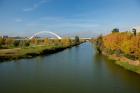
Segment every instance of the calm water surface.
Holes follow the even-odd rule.
[[[67,49],[61,52],[47,56],[33,58],[31,59],[22,59],[22,60],[6,62],[0,63],[0,93],[140,93],[140,75],[138,75],[132,72],[126,70],[116,65],[112,61],[101,55],[96,54],[96,52],[93,45],[89,43],[84,43],[77,47],[74,47],[70,49]]]

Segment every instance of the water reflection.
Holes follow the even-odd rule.
[[[103,77],[106,82],[107,80],[106,84],[107,82],[108,86],[114,90],[112,91],[121,91],[118,93],[124,93],[122,92],[129,93],[139,93],[140,89],[140,87],[138,81],[140,81],[140,76],[137,74],[124,69],[121,67],[115,64],[115,61],[109,60],[107,57],[97,53],[97,54],[94,55],[94,63],[96,64],[95,68],[96,67],[100,68],[98,69],[100,72],[99,71],[100,75],[99,77],[102,77],[103,80]]]
[[[81,45],[77,47],[74,47],[70,49],[67,49],[61,52],[47,56],[40,56],[35,58],[29,59],[24,59],[16,61],[5,62],[0,64],[0,93],[104,93],[102,92],[111,93],[139,93],[140,91],[140,76],[136,74],[126,70],[118,66],[112,61],[110,60],[106,57],[102,55],[96,53],[96,50],[94,49],[94,45],[88,42]]]

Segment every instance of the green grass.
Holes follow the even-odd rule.
[[[116,61],[116,64],[121,66],[122,67],[126,69],[137,73],[140,74],[140,66],[138,66],[132,65],[127,62],[124,62]]]
[[[136,65],[129,64],[128,62],[122,62],[115,59],[111,56],[107,55],[105,56],[108,56],[109,59],[113,61],[111,62],[116,62],[114,63],[122,67],[127,70],[138,73],[139,75],[140,73],[140,65],[136,66]]]
[[[67,48],[69,47],[61,46],[29,46],[31,47],[18,48],[8,49],[0,50],[0,61],[3,60],[1,61],[8,60],[16,59],[23,58],[28,58],[40,55],[49,54],[51,54],[62,50],[66,48]]]

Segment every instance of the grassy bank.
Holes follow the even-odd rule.
[[[130,71],[136,72],[136,73],[140,74],[140,66],[131,65],[127,62],[116,61],[115,63],[120,66]]]
[[[109,59],[114,61],[116,65],[118,65],[122,67],[127,70],[140,74],[140,64],[139,60],[132,60],[123,56],[118,56],[115,54],[113,54],[111,55],[104,52],[101,53],[109,58]]]
[[[42,45],[44,46],[34,46],[30,47],[32,46],[28,47],[20,48],[6,49],[1,49],[0,52],[0,62],[2,62],[8,60],[12,60],[24,58],[30,58],[41,55],[45,55],[55,53],[63,50],[67,48],[70,48],[77,45],[67,46],[48,46]]]

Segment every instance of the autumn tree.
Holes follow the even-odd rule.
[[[59,39],[54,39],[54,45],[57,46],[61,46],[61,40]]]
[[[140,35],[136,35],[136,36],[129,32],[122,32],[118,33],[112,33],[107,35],[103,37],[103,46],[105,51],[106,49],[109,54],[109,50],[110,51],[115,54],[120,54],[129,55],[130,58],[139,59],[140,59]],[[99,37],[97,38],[98,44],[96,45],[100,46],[101,42],[100,44],[101,40],[101,37]]]
[[[6,38],[5,40],[5,44],[7,47],[12,46],[12,45],[14,41],[12,38]]]
[[[50,45],[48,44],[50,43],[48,38],[45,38],[44,40],[44,44],[46,45]]]
[[[61,44],[62,42],[63,46],[67,46],[65,47],[70,46],[72,45],[72,42],[70,38],[63,38],[61,41]]]
[[[32,38],[34,39],[31,39],[31,44],[36,45],[40,44],[39,43],[37,39],[36,38]]]

